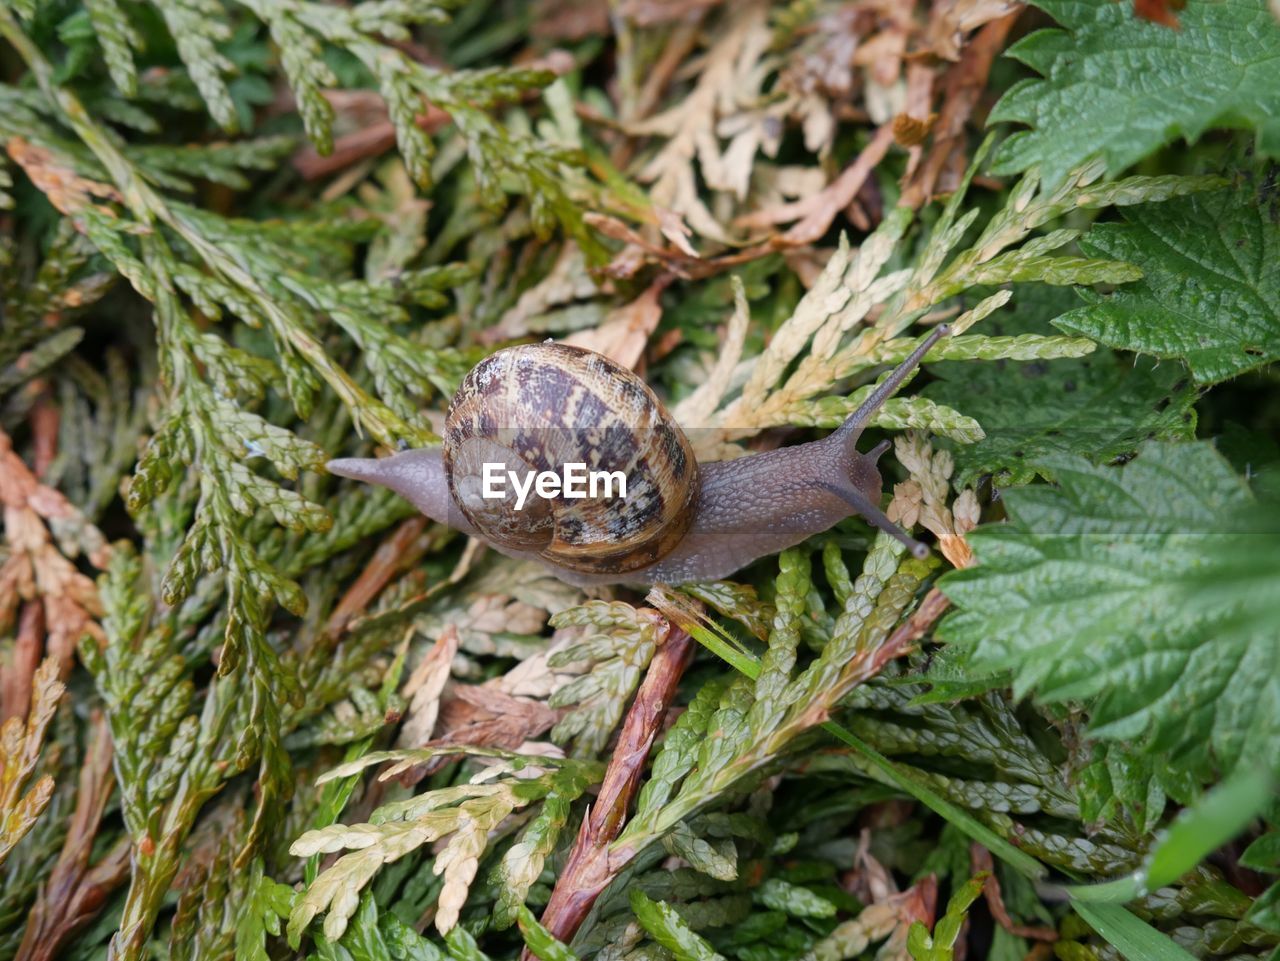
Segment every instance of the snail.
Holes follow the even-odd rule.
[[[537,559],[569,583],[676,583],[722,579],[757,559],[790,547],[856,513],[896,538],[921,558],[929,549],[903,532],[879,510],[882,482],[876,463],[890,444],[886,440],[865,454],[854,447],[869,419],[899,387],[949,327],[940,325],[825,439],[723,461],[698,464],[687,437],[650,388],[636,373],[592,351],[549,341],[500,349],[466,374],[448,409],[441,447],[407,450],[381,459],[339,458],[326,465],[332,474],[389,487],[434,520],[481,539],[511,557]],[[586,476],[620,480],[625,492],[570,485]],[[543,480],[563,469],[559,483]]]

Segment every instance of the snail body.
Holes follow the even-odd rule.
[[[790,547],[856,513],[898,538],[921,557],[928,549],[901,531],[878,508],[883,483],[875,464],[888,442],[863,455],[854,447],[868,420],[902,383],[947,328],[940,325],[835,432],[821,440],[721,462],[699,464],[683,432],[640,376],[595,352],[551,342],[510,347],[490,355],[467,374],[449,406],[441,447],[406,451],[381,459],[338,459],[327,464],[331,473],[390,487],[432,519],[483,540],[509,556],[539,560],[570,583],[677,583],[724,578],[756,559]],[[545,496],[527,482],[523,494],[486,487],[491,474],[510,477],[555,472],[569,465],[625,479],[626,496],[578,496],[565,487],[564,496]]]

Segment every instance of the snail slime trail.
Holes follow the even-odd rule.
[[[523,511],[530,490],[535,490],[540,498],[562,497],[571,499],[627,497],[627,478],[623,471],[588,470],[584,462],[565,463],[560,474],[553,471],[525,471],[522,479],[519,472],[508,469],[505,463],[487,462],[482,465],[483,498],[493,500],[501,500],[507,497],[506,483],[508,478],[516,495],[514,510]]]

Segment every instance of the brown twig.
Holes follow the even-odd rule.
[[[947,93],[933,128],[933,143],[929,152],[902,193],[900,204],[914,208],[920,207],[932,198],[942,175],[949,165],[962,169],[965,163],[965,126],[986,87],[987,78],[995,57],[1003,50],[1009,33],[1023,10],[1019,8],[984,25],[964,48],[961,59],[949,69],[939,85]]]
[[[18,640],[0,684],[0,710],[4,717],[24,715],[34,664],[43,656],[55,657],[61,678],[69,674],[75,645],[86,632],[103,642],[103,633],[96,620],[101,610],[95,584],[53,543],[52,522],[61,522],[60,544],[74,543],[95,567],[104,568],[110,551],[103,536],[62,493],[43,484],[13,448],[9,436],[0,429],[0,512],[9,553],[0,560],[0,633],[8,632],[21,609]]]
[[[935,586],[926,595],[912,615],[890,635],[882,649],[890,649],[895,652],[889,656],[896,657],[904,653],[927,633],[933,625],[950,607],[950,600]]]
[[[44,616],[43,607],[36,603],[26,603],[21,609],[15,643],[0,662],[0,714],[0,724],[13,717],[25,718],[29,710],[33,678],[42,656],[44,645]]]
[[[1050,942],[1058,940],[1058,933],[1053,927],[1020,925],[1013,921],[1004,905],[999,881],[995,873],[992,855],[986,848],[976,842],[970,845],[971,864],[975,873],[982,871],[990,873],[984,885],[983,894],[992,916],[1004,929],[1017,936],[1039,941]]]
[[[60,947],[94,918],[112,892],[128,877],[131,845],[124,837],[90,868],[89,859],[114,781],[110,732],[103,712],[95,711],[91,720],[89,745],[80,774],[75,808],[61,852],[47,882],[41,890],[32,908],[16,961],[49,961],[58,956]]]
[[[427,518],[416,515],[402,522],[388,539],[382,542],[365,568],[344,594],[327,621],[325,632],[328,637],[336,638],[343,634],[351,621],[363,613],[396,573],[417,560],[425,551],[425,545],[414,548],[427,526]]]
[[[656,736],[662,729],[666,711],[692,655],[693,643],[689,633],[670,625],[668,636],[658,649],[625,720],[598,795],[584,819],[563,871],[558,878],[540,922],[557,938],[566,942],[571,940],[595,902],[623,866],[610,857],[609,845],[620,833]],[[526,949],[523,961],[531,961],[532,956]]]
[[[337,138],[330,153],[323,156],[311,146],[304,147],[291,158],[294,167],[304,179],[315,180],[334,174],[363,159],[379,156],[392,148],[396,141],[395,127],[390,120],[381,120]],[[425,132],[433,133],[450,123],[452,118],[445,110],[430,105],[414,121]]]
[[[51,400],[48,382],[42,378],[35,382],[38,387],[40,396],[31,413],[33,460],[34,473],[38,479],[43,479],[57,456],[60,415],[59,409]]]

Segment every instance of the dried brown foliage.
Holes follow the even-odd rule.
[[[70,558],[82,553],[93,566],[104,567],[109,551],[103,535],[58,491],[42,484],[12,448],[9,436],[0,430],[0,506],[3,510],[6,555],[0,558],[0,633],[8,633],[21,609],[18,642],[0,688],[0,716],[7,718],[25,714],[33,664],[42,656],[52,657],[61,676],[69,670],[75,646],[85,632],[102,641],[103,635],[96,619],[102,613],[93,581],[78,570]]]

